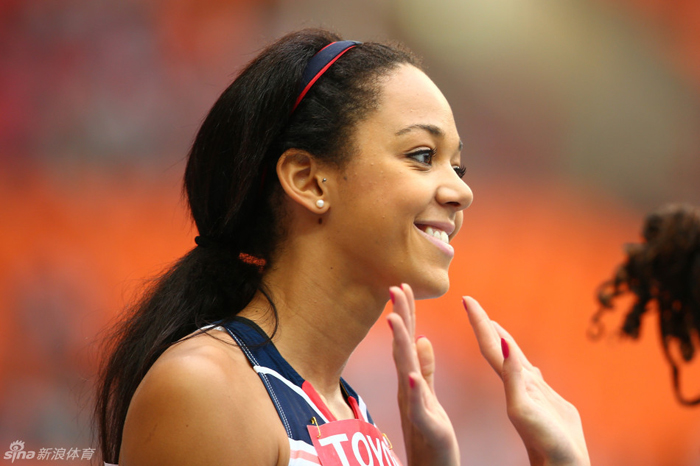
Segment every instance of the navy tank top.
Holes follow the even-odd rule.
[[[262,381],[285,429],[289,441],[290,453],[289,466],[400,466],[400,462],[391,449],[391,443],[376,427],[362,398],[341,378],[340,383],[346,399],[354,414],[355,419],[338,421],[333,415],[310,383],[302,378],[281,355],[265,333],[253,322],[242,317],[235,317],[233,321],[220,325],[211,325],[200,329],[204,331],[218,330],[228,332],[243,352],[251,365]],[[117,466],[108,463],[104,466]]]
[[[316,432],[312,426],[320,426],[319,436],[326,423],[334,423],[336,419],[309,382],[303,379],[281,355],[262,330],[250,320],[237,316],[233,321],[223,326],[239,346],[262,381],[275,407],[289,439],[290,447],[290,466],[310,466],[314,465],[333,466],[321,461],[310,432]],[[377,463],[370,458],[373,449],[380,461],[388,466],[398,465],[398,460],[392,452],[387,451],[386,444],[372,444],[368,436],[363,445],[358,441],[352,445],[359,454],[360,464],[367,462]],[[340,383],[347,401],[357,420],[370,424],[376,428],[363,400],[342,378]],[[350,452],[346,458],[339,458],[337,464],[355,463]],[[386,454],[382,455],[382,446]],[[333,447],[339,448],[339,443]]]

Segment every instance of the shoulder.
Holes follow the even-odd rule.
[[[125,422],[119,465],[126,466],[132,464],[209,465],[226,464],[277,465],[287,443],[285,432],[264,387],[240,350],[224,332],[212,331],[176,343],[159,357],[139,385],[131,401]]]

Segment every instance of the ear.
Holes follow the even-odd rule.
[[[325,184],[323,182],[325,170],[313,156],[304,150],[296,149],[287,149],[280,157],[277,163],[276,170],[281,186],[289,197],[298,204],[315,214],[324,214],[330,208]]]

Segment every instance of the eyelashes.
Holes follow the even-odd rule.
[[[432,165],[433,159],[435,155],[435,149],[421,149],[413,152],[408,153],[407,156],[413,159],[419,163],[428,166]],[[460,179],[462,179],[466,172],[466,166],[464,165],[454,166],[453,168]]]
[[[466,173],[466,166],[462,164],[457,167],[453,167],[456,173],[461,180],[465,175]]]
[[[431,165],[433,158],[435,154],[435,150],[431,149],[421,149],[416,151],[408,153],[408,157],[412,158],[418,162],[425,165]],[[425,160],[421,160],[422,157]]]

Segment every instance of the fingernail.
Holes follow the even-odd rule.
[[[391,330],[393,331],[393,325],[390,319],[387,319],[387,322]]]
[[[426,336],[424,335],[418,335],[420,336],[416,337],[416,341],[422,338],[426,338]]]
[[[390,296],[390,298],[393,305],[395,303],[395,299],[393,291],[391,289],[389,290]]]
[[[465,309],[465,311],[469,312],[468,311],[468,309],[467,305],[466,300],[463,296],[462,298],[462,303]]]
[[[409,378],[409,385],[411,389],[415,388],[415,381],[413,377],[409,375],[408,380]]]
[[[509,348],[508,344],[505,339],[501,338],[501,342],[502,352],[505,360],[506,359],[507,359],[509,355]]]

